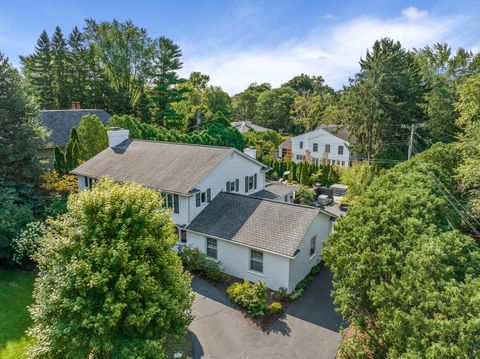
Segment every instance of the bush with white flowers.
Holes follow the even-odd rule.
[[[41,240],[47,231],[47,227],[44,222],[40,221],[36,221],[27,224],[25,229],[21,231],[18,237],[13,240],[12,245],[14,252],[13,259],[16,263],[21,264],[29,260],[38,248],[40,240]]]

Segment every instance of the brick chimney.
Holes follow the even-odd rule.
[[[71,102],[71,109],[76,109],[76,102]]]
[[[81,109],[80,102],[76,102],[75,104],[75,108],[77,109]]]

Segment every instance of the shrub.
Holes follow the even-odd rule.
[[[191,248],[186,246],[182,248],[180,254],[180,258],[182,262],[186,269],[192,272],[211,280],[217,282],[225,283],[228,279],[227,275],[221,271],[220,266],[220,262],[215,261],[208,259],[206,255],[196,248]]]
[[[282,301],[289,301],[291,300],[290,295],[287,291],[287,288],[281,286],[275,294],[275,299]]]
[[[268,308],[268,299],[266,286],[264,282],[260,282],[253,284],[246,280],[242,283],[235,283],[228,287],[227,294],[232,302],[245,308],[249,314],[254,317],[257,316],[264,316]]]
[[[283,307],[281,303],[279,302],[272,302],[268,307],[268,313],[271,314],[278,314],[282,312]]]
[[[12,246],[14,251],[13,258],[14,262],[19,264],[23,264],[30,259],[33,254],[35,253],[39,246],[39,243],[47,231],[47,227],[44,223],[40,221],[32,222],[27,224],[25,229],[20,232],[19,236],[15,238],[12,242]]]

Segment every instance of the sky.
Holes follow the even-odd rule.
[[[98,21],[131,20],[138,26],[146,28],[151,37],[167,36],[182,47],[184,68],[179,73],[186,78],[194,70],[210,75],[211,84],[220,86],[231,95],[240,92],[253,82],[261,83],[268,82],[275,87],[302,73],[323,77],[328,84],[336,89],[342,88],[359,69],[358,61],[378,38],[389,37],[399,41],[407,48],[418,48],[440,42],[448,42],[454,49],[461,47],[475,51],[480,51],[480,0],[395,1],[391,0],[349,1],[319,0],[263,1],[259,0],[217,1],[156,1],[88,0],[72,1],[0,0],[0,51],[6,54],[15,66],[20,67],[18,56],[33,53],[37,38],[44,28],[51,35],[58,24],[67,36],[75,25],[82,27],[85,18],[92,18]]]

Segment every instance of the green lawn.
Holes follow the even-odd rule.
[[[32,272],[5,270],[0,270],[0,358],[5,359],[12,359],[25,358],[25,349],[28,344],[29,339],[25,336],[25,330],[31,325],[31,320],[27,308],[32,302],[32,294],[33,284],[35,276]]]

